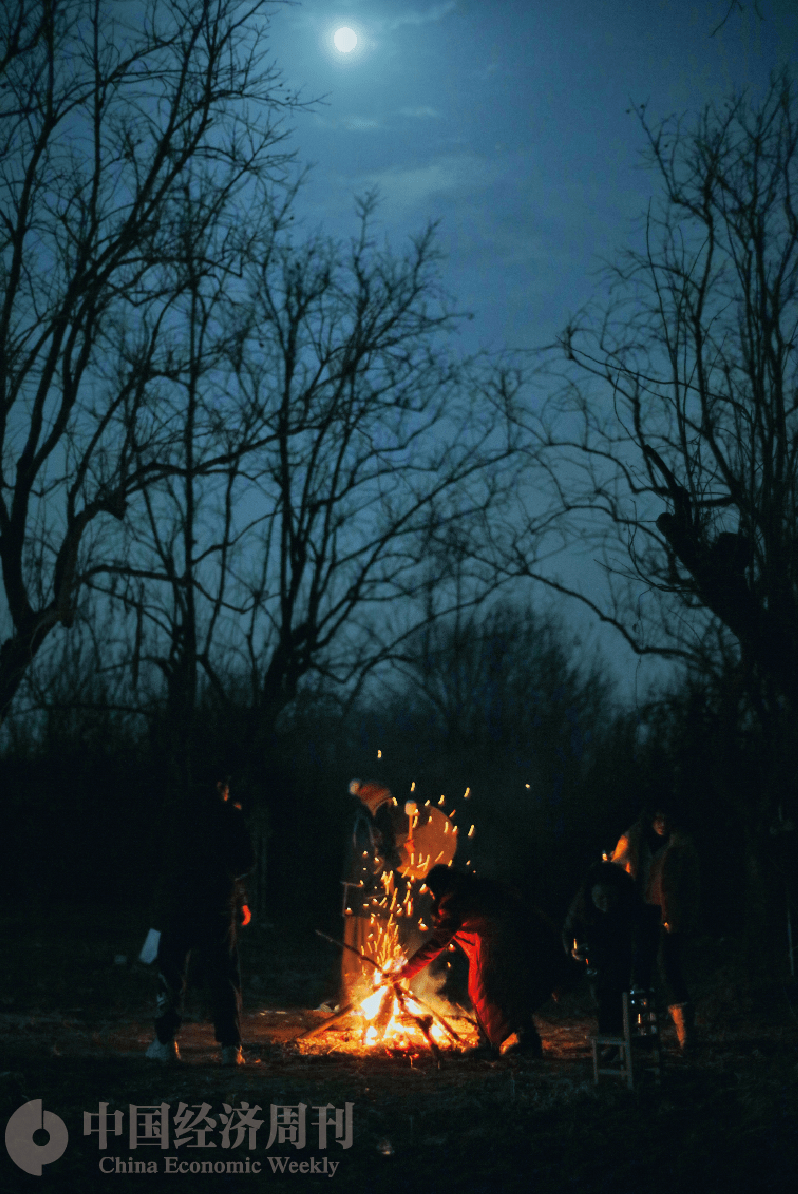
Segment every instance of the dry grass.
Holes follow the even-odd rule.
[[[295,1044],[295,1038],[322,1018],[313,1008],[324,987],[325,957],[296,927],[250,937],[246,950],[245,1068],[222,1070],[201,1000],[193,996],[181,1040],[182,1064],[161,1068],[142,1056],[151,1034],[152,973],[132,961],[141,932],[120,933],[114,918],[66,916],[29,931],[20,943],[18,921],[9,919],[0,935],[0,1039],[3,1055],[0,1101],[5,1119],[25,1100],[39,1098],[68,1124],[70,1147],[38,1180],[20,1172],[3,1155],[0,1190],[47,1190],[62,1194],[135,1187],[139,1191],[308,1190],[330,1181],[329,1177],[298,1174],[280,1176],[100,1175],[97,1138],[82,1136],[83,1113],[106,1101],[111,1111],[133,1105],[208,1103],[217,1115],[224,1104],[259,1103],[266,1121],[251,1158],[279,1154],[298,1161],[324,1156],[310,1141],[303,1151],[287,1145],[264,1151],[270,1106],[353,1106],[353,1146],[345,1150],[331,1140],[325,1155],[340,1162],[332,1189],[368,1194],[423,1192],[578,1194],[666,1194],[793,1190],[798,1156],[798,1027],[792,990],[779,980],[750,979],[727,951],[698,950],[694,981],[698,997],[701,1045],[690,1063],[679,1058],[670,1028],[665,1033],[667,1061],[664,1085],[628,1092],[617,1082],[593,1087],[587,1038],[594,1025],[587,1000],[581,994],[546,1008],[538,1019],[547,1056],[541,1063],[517,1058],[482,1063],[446,1051],[440,1069],[427,1049],[363,1051],[357,1024]],[[109,1146],[108,1154],[134,1158],[125,1136]]]

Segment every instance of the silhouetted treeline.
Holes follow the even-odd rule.
[[[343,708],[335,692],[306,690],[282,720],[265,756],[240,734],[247,717],[215,707],[208,693],[201,707],[203,753],[197,773],[227,775],[252,825],[262,862],[253,902],[262,921],[297,912],[320,927],[335,929],[340,912],[340,867],[355,807],[347,787],[352,776],[384,780],[399,800],[440,801],[453,812],[461,834],[459,860],[527,890],[554,917],[560,916],[585,871],[658,794],[677,795],[702,856],[705,930],[724,934],[743,927],[752,897],[764,901],[760,917],[772,923],[777,949],[784,929],[792,841],[789,808],[765,842],[748,841],[752,793],[770,772],[769,745],[752,715],[744,733],[724,722],[723,686],[691,679],[665,697],[632,712],[617,705],[606,664],[597,656],[589,659],[554,618],[503,607],[419,635],[402,661],[373,679],[351,707]],[[139,716],[102,707],[102,690],[95,682],[93,704],[82,694],[83,707],[44,709],[37,718],[11,723],[2,762],[7,801],[2,886],[10,902],[123,901],[146,909],[152,877],[153,842],[168,791],[162,710]],[[759,859],[760,875],[751,875],[751,856]]]

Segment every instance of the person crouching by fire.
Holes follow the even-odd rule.
[[[397,845],[397,823],[401,815],[390,790],[377,782],[364,782],[356,778],[349,785],[350,793],[357,797],[359,803],[348,847],[343,880],[343,940],[346,945],[369,957],[374,956],[370,941],[373,931],[372,917],[379,914],[378,903],[385,898],[384,877],[397,870],[401,860]],[[349,947],[342,951],[340,1007],[355,1001],[357,988],[371,986],[373,972],[364,968],[359,957]]]
[[[169,828],[163,834],[164,851],[153,922],[160,931],[157,957],[158,981],[155,1037],[145,1056],[158,1061],[179,1060],[179,1050],[175,1037],[180,1029],[189,958],[196,948],[202,954],[203,972],[209,989],[216,1039],[220,1045],[223,1065],[243,1064],[240,1027],[241,985],[237,941],[237,923],[246,924],[250,918],[242,880],[254,868],[255,858],[240,806],[231,801],[228,782],[209,783],[173,811]]]
[[[469,960],[468,991],[479,1029],[482,1043],[470,1052],[475,1056],[494,1056],[521,1053],[537,1059],[543,1056],[541,1040],[532,1015],[556,990],[564,968],[556,933],[539,912],[527,906],[501,884],[441,865],[433,867],[425,881],[433,896],[434,935],[397,971],[397,978],[410,980],[453,942],[462,948]]]

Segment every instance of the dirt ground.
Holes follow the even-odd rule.
[[[736,961],[734,942],[694,942],[689,970],[698,1009],[700,1042],[691,1060],[680,1058],[671,1026],[664,1023],[665,1072],[659,1088],[649,1077],[631,1093],[615,1078],[594,1087],[588,1038],[596,1026],[584,991],[546,1006],[538,1017],[546,1058],[475,1061],[448,1050],[439,1065],[425,1048],[392,1056],[383,1050],[358,1052],[356,1031],[322,1034],[304,1049],[294,1038],[324,1018],[315,1009],[329,982],[330,956],[307,925],[271,926],[250,932],[242,944],[245,991],[244,1037],[247,1066],[222,1069],[200,995],[190,996],[179,1065],[165,1066],[147,1061],[143,1054],[150,1039],[154,974],[135,960],[143,935],[138,925],[121,931],[119,915],[51,911],[47,919],[10,916],[0,923],[0,1108],[4,1125],[21,1104],[35,1099],[65,1122],[69,1145],[39,1176],[21,1171],[1,1150],[0,1190],[71,1192],[111,1190],[207,1192],[328,1189],[374,1194],[416,1190],[486,1194],[521,1191],[644,1194],[688,1192],[793,1190],[798,1179],[798,991],[787,980],[752,975]],[[203,1150],[190,1132],[187,1147],[130,1144],[130,1105],[155,1111],[165,1102],[173,1118],[183,1104],[215,1120]],[[222,1148],[222,1115],[245,1105],[261,1107],[255,1147]],[[272,1108],[297,1108],[307,1106],[305,1147],[278,1139],[267,1149]],[[84,1113],[96,1114],[106,1102],[110,1133],[103,1151],[96,1130],[84,1136]],[[326,1148],[319,1148],[318,1108],[329,1107]],[[122,1111],[122,1134],[112,1134],[114,1111]],[[351,1145],[346,1141],[346,1105],[351,1103]],[[234,1161],[245,1171],[219,1172]]]

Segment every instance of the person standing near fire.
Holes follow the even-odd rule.
[[[384,877],[398,870],[401,859],[397,844],[397,825],[400,815],[391,791],[381,783],[356,779],[349,784],[349,791],[359,802],[348,846],[343,880],[343,940],[346,947],[342,952],[340,1007],[354,1001],[356,989],[363,984],[364,970],[361,961],[352,950],[371,957],[369,942],[376,905],[385,896]]]
[[[145,1053],[148,1058],[161,1061],[179,1060],[179,1050],[175,1037],[180,1029],[189,958],[196,948],[202,955],[203,971],[210,993],[216,1041],[221,1045],[222,1064],[243,1065],[240,1024],[241,984],[237,939],[238,923],[245,925],[251,919],[242,880],[253,870],[255,858],[240,806],[232,801],[227,780],[196,791],[184,805],[175,809],[163,838],[164,850],[159,884],[156,892],[153,923],[160,932],[157,955],[158,981],[155,1038]]]
[[[633,939],[639,924],[642,908],[639,894],[633,880],[625,870],[607,861],[592,864],[571,904],[562,931],[562,941],[566,954],[588,965],[592,975],[591,990],[598,1007],[598,1032],[619,1037],[623,1031],[623,993],[630,991],[631,981]]]
[[[396,973],[397,979],[410,980],[453,943],[462,947],[469,961],[468,992],[479,1028],[481,1043],[471,1054],[489,1056],[523,1053],[533,1058],[543,1057],[542,1043],[532,1015],[557,989],[566,970],[556,933],[544,917],[501,884],[441,865],[433,867],[425,881],[433,896],[433,935]]]
[[[611,862],[623,867],[635,882],[644,904],[638,929],[633,967],[634,982],[645,990],[650,989],[653,971],[659,955],[662,974],[673,1001],[668,1008],[676,1028],[680,1048],[684,1053],[694,1045],[694,1007],[684,978],[682,966],[683,942],[695,924],[698,912],[700,887],[698,856],[691,836],[685,831],[674,803],[661,797],[652,811],[651,807],[622,835],[610,858]]]

